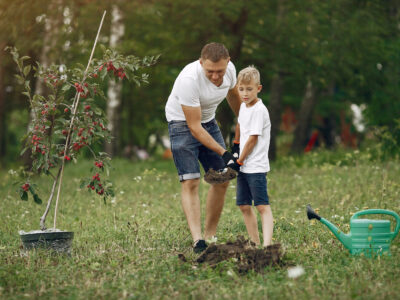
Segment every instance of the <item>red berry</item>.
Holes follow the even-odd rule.
[[[65,108],[64,111],[66,113],[70,110],[67,108]]]
[[[76,82],[74,85],[77,87],[79,87],[79,83]]]
[[[91,106],[90,105],[86,105],[85,108],[85,110],[90,110]]]
[[[104,65],[100,66],[98,70],[101,71],[102,71],[103,67],[103,66]],[[96,73],[96,75],[97,75],[97,74]]]
[[[99,76],[95,73],[94,75],[93,73],[93,77],[96,78]]]
[[[65,160],[71,161],[70,160],[72,159],[68,156],[66,155],[64,156]]]

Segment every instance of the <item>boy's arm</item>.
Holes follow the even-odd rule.
[[[235,141],[239,143],[240,143],[240,126],[238,122],[236,125],[235,132],[234,142]]]
[[[240,165],[242,165],[244,160],[246,159],[246,158],[253,150],[258,141],[258,135],[251,135],[248,139],[243,149],[240,154],[239,159],[237,160]]]

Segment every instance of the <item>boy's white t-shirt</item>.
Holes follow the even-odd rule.
[[[180,73],[175,81],[173,88],[167,102],[165,109],[167,122],[174,120],[177,121],[186,121],[181,105],[196,107],[201,106],[201,122],[204,123],[209,121],[215,118],[215,112],[218,106],[226,96],[229,90],[235,87],[236,83],[236,69],[232,62],[229,62],[223,80],[222,84],[218,87],[211,82],[205,75],[204,70],[201,65],[199,60],[187,65]]]
[[[243,162],[243,164],[240,169],[242,173],[261,173],[268,172],[270,169],[268,154],[270,142],[270,135],[271,125],[268,110],[260,99],[251,107],[247,107],[245,103],[242,103],[239,111],[238,122],[240,126],[240,151],[242,152],[245,145],[248,139],[251,135],[258,135],[258,140],[253,150],[246,158]]]

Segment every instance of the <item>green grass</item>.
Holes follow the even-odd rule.
[[[275,219],[274,241],[283,244],[286,261],[304,268],[306,274],[296,279],[287,278],[287,268],[267,268],[264,274],[250,273],[244,276],[236,274],[234,262],[224,262],[213,268],[192,263],[182,263],[176,255],[183,252],[191,262],[196,258],[191,252],[191,240],[180,203],[180,187],[172,161],[161,161],[141,163],[119,160],[113,162],[114,170],[111,175],[116,187],[116,198],[105,205],[101,199],[79,189],[79,178],[86,175],[91,165],[87,161],[66,170],[57,228],[76,232],[71,257],[53,256],[39,250],[25,257],[21,252],[18,231],[38,229],[38,221],[44,208],[33,203],[20,201],[11,184],[12,180],[6,170],[0,171],[0,299],[159,299],[321,299],[326,298],[349,299],[393,299],[399,297],[400,275],[400,237],[394,240],[391,247],[392,256],[373,259],[351,256],[321,223],[309,223],[305,214],[305,205],[311,203],[314,208],[319,208],[319,213],[347,232],[351,214],[364,208],[387,208],[400,213],[400,165],[398,161],[372,162],[367,153],[352,152],[342,153],[320,152],[301,158],[284,158],[273,164],[268,179],[269,194]],[[240,211],[235,205],[235,181],[229,187],[225,205],[218,229],[218,241],[223,242],[241,235],[247,235]],[[207,184],[202,182],[200,191],[203,213]],[[38,182],[42,194],[47,195],[46,177]],[[52,214],[47,223],[52,225]]]

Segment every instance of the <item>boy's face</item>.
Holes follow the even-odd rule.
[[[200,59],[200,62],[202,66],[205,73],[205,75],[214,85],[219,86],[222,84],[224,75],[225,75],[227,67],[229,62],[229,58],[227,59],[222,59],[217,62],[212,62],[211,60],[207,59],[206,60]]]
[[[238,87],[239,94],[241,99],[246,105],[246,106],[250,106],[254,105],[257,101],[258,97],[258,94],[261,90],[262,86],[258,84],[253,80],[249,83],[239,82]]]

